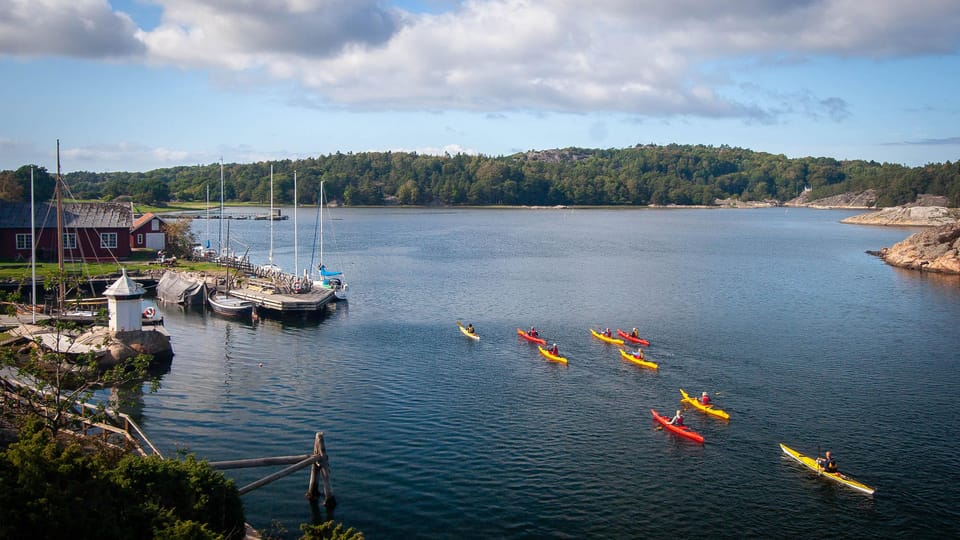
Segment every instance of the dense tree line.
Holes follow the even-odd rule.
[[[810,199],[874,188],[878,193],[880,207],[908,203],[921,193],[947,196],[954,207],[960,206],[960,162],[911,167],[863,160],[844,161],[819,157],[793,158],[727,146],[679,145],[642,145],[621,149],[567,149],[530,152],[498,157],[462,155],[433,156],[394,152],[340,153],[294,161],[290,160],[224,165],[224,200],[269,204],[271,164],[274,171],[274,202],[292,205],[296,172],[298,203],[309,204],[317,202],[320,181],[325,182],[326,197],[350,205],[645,205],[649,204],[712,205],[718,199],[734,198],[745,201],[773,200],[788,201],[811,188]],[[125,194],[138,203],[159,204],[175,201],[205,201],[220,201],[220,164],[215,164],[159,169],[143,173],[71,173],[64,176],[74,198],[111,200]],[[0,198],[30,192],[22,188],[25,166],[17,171],[0,172]]]

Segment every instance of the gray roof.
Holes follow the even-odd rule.
[[[138,283],[129,278],[124,267],[122,270],[122,276],[105,290],[104,296],[129,297],[130,296],[141,296],[145,294],[145,289]]]
[[[71,228],[125,228],[129,229],[133,221],[132,212],[129,204],[113,203],[63,203],[63,219],[64,227]],[[27,228],[31,227],[30,212],[30,204],[4,202],[0,207],[0,228]],[[36,204],[35,210],[36,228],[56,228],[56,205],[51,203]]]

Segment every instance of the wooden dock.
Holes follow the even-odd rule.
[[[329,289],[317,288],[305,293],[289,294],[280,293],[268,288],[253,285],[229,290],[228,295],[250,301],[259,309],[264,309],[283,314],[294,313],[307,314],[320,311],[327,304],[335,299],[334,292]]]

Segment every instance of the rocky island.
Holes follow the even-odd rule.
[[[898,267],[916,270],[960,275],[960,222],[955,222],[950,225],[944,225],[917,233],[890,247],[883,248],[877,252],[869,252],[880,257],[888,264]]]
[[[888,264],[902,268],[948,274],[960,275],[960,209],[947,208],[949,201],[944,197],[920,195],[915,202],[901,206],[881,209],[870,213],[852,216],[841,221],[845,223],[871,225],[924,227],[928,229],[910,236],[904,240],[892,246],[868,253],[879,256]]]

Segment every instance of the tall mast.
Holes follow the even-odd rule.
[[[209,185],[205,183],[206,193],[206,244],[205,248],[208,249],[210,248],[210,232],[209,221],[210,217],[209,196]]]
[[[298,264],[299,260],[298,256],[297,211],[298,204],[297,203],[297,172],[295,169],[294,174],[294,229],[294,275],[299,275]]]
[[[224,250],[223,237],[224,202],[224,183],[223,164],[223,160],[221,156],[220,165],[220,213],[219,217],[220,219],[219,224],[218,253],[218,257],[222,257],[226,255],[223,251]]]
[[[59,139],[57,139],[57,175],[55,188],[55,192],[57,216],[57,245],[59,281],[58,308],[58,312],[62,314],[65,303],[65,296],[66,290],[64,281],[65,277],[64,270],[64,251],[63,246],[64,240],[63,236],[62,201],[61,185],[62,181],[60,155],[60,146]]]
[[[32,323],[36,323],[36,261],[36,249],[35,226],[34,171],[33,165],[31,168],[31,200],[31,258],[32,280],[32,292],[31,303]]]
[[[319,202],[320,208],[319,212],[320,242],[320,256],[319,263],[321,267],[324,264],[323,259],[323,216],[324,196],[323,181],[321,181],[320,188],[320,195]]]
[[[269,259],[269,264],[273,266],[273,225],[274,220],[273,193],[273,166],[271,163],[270,170],[270,212],[269,216],[270,226],[270,236]]]

